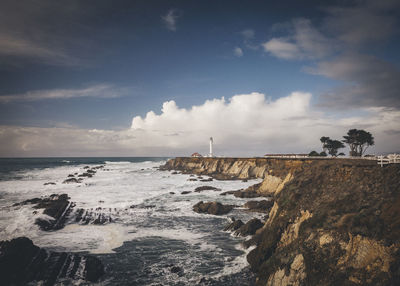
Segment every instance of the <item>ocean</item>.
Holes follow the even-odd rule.
[[[226,204],[241,205],[247,201],[230,195],[222,196],[216,191],[193,192],[196,187],[207,185],[219,188],[223,191],[242,189],[259,182],[259,180],[239,181],[220,181],[214,180],[209,182],[189,181],[193,176],[158,170],[159,166],[165,163],[168,158],[157,158],[131,157],[129,158],[26,158],[0,159],[0,240],[8,240],[23,236],[30,238],[36,245],[53,251],[89,254],[98,257],[105,266],[106,273],[97,285],[250,285],[254,278],[249,269],[246,257],[249,249],[245,250],[241,245],[245,238],[235,236],[223,230],[232,217],[246,221],[258,215],[235,209],[227,215],[217,216],[196,213],[192,209],[193,205],[200,201],[216,201]],[[35,213],[31,205],[12,206],[25,200],[47,196],[52,194],[68,194],[70,200],[76,204],[64,228],[53,231],[42,231],[34,222],[42,213]],[[102,226],[92,223],[84,224],[76,221],[78,209],[90,210],[113,219]],[[68,175],[85,172],[84,166],[94,167],[104,165],[92,178],[84,178],[81,183],[63,184]],[[87,281],[63,281],[62,285],[87,285]],[[173,273],[170,267],[180,267],[179,273]],[[44,185],[49,182],[56,184]]]

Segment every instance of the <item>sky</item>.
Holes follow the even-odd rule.
[[[104,1],[1,0],[0,5],[0,157],[89,156],[186,156],[196,152],[207,155],[209,137],[214,137],[214,154],[222,156],[261,156],[266,153],[308,153],[312,150],[322,151],[319,137],[324,136],[339,140],[352,128],[363,129],[374,135],[375,144],[366,151],[372,154],[400,152],[400,41],[399,33],[400,2],[395,0],[369,1],[234,1],[180,1],[126,0]]]

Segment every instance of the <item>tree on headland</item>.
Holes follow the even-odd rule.
[[[368,132],[364,130],[352,129],[351,129],[347,132],[347,136],[343,136],[344,140],[341,140],[345,143],[349,145],[350,151],[349,155],[352,156],[356,156],[361,157],[369,146],[374,145],[374,138],[371,133]]]
[[[326,155],[327,149],[324,147],[328,140],[330,140],[330,138],[325,136],[322,136],[320,139],[320,140],[323,145],[323,153],[324,151]]]
[[[324,136],[320,138],[321,143],[323,144],[322,147],[325,153],[325,150],[329,152],[327,153],[334,157],[337,157],[338,155],[338,151],[340,149],[345,147],[343,143],[341,141],[337,140],[333,140],[328,137],[327,137]],[[341,155],[344,153],[340,153],[339,155]]]

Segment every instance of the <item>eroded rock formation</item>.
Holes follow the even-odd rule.
[[[100,260],[92,256],[74,254],[62,252],[54,252],[45,250],[34,245],[31,240],[25,237],[21,237],[8,241],[0,241],[0,276],[2,285],[26,285],[30,282],[36,281],[40,285],[54,285],[63,280],[85,280],[89,282],[97,282],[104,273],[104,266]]]
[[[262,196],[272,196],[274,201],[268,219],[250,240],[245,242],[245,246],[256,245],[247,257],[253,271],[257,273],[257,285],[400,285],[400,165],[396,164],[380,167],[374,160],[328,159],[314,160],[310,159],[222,158],[177,158],[167,162],[163,168],[180,170],[184,173],[192,173],[226,179],[241,179],[262,178],[262,183],[252,186],[251,190],[230,191],[224,194],[251,195],[255,193]]]

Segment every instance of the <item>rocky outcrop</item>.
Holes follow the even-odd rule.
[[[216,191],[221,191],[221,189],[215,187],[209,186],[202,186],[195,188],[195,192],[200,192],[209,190]]]
[[[58,194],[53,194],[48,197],[40,198],[35,198],[18,203],[13,206],[16,206],[30,204],[34,204],[33,208],[38,209],[43,209],[43,214],[49,216],[51,219],[37,218],[35,222],[42,230],[46,231],[55,230],[63,228],[75,204],[69,201],[69,198],[67,194],[57,195]]]
[[[318,165],[300,169],[293,173],[293,177],[279,192],[275,192],[274,203],[269,215],[269,219],[250,241],[257,247],[248,254],[248,260],[253,270],[258,273],[258,285],[397,285],[400,280],[400,203],[400,165],[390,165],[383,168],[376,166],[362,166],[355,164],[348,164],[328,165],[324,166]]]
[[[235,231],[235,235],[246,236],[250,235],[254,235],[259,228],[263,227],[263,224],[259,219],[255,218],[254,218],[250,220],[245,224],[243,225]]]
[[[101,208],[102,207],[98,207],[95,209],[90,209],[86,210],[81,208],[76,210],[75,217],[75,222],[85,225],[88,224],[102,225],[113,222],[115,220],[112,216],[112,214],[111,209]]]
[[[232,191],[224,193],[242,196],[257,194],[264,196],[272,196],[274,201],[267,220],[251,239],[245,242],[245,246],[256,245],[247,257],[252,269],[258,275],[256,285],[400,285],[400,164],[394,164],[381,167],[374,160],[332,159],[285,159],[245,158],[177,158],[167,162],[163,168],[227,179],[246,179],[259,178],[263,179],[262,183],[252,186],[252,190]]]
[[[203,203],[205,202],[201,201],[199,202],[193,206],[193,211],[197,212],[198,213],[204,213],[216,215],[221,215],[229,213],[235,206],[231,205],[224,205],[218,202],[209,202]]]
[[[239,219],[240,220],[236,220],[233,218],[232,222],[225,227],[224,230],[225,231],[234,231],[238,229],[245,224]]]
[[[259,201],[248,201],[242,206],[248,209],[249,211],[256,212],[269,213],[270,208],[273,206],[273,201],[271,200],[263,200]]]
[[[2,285],[26,285],[30,282],[38,282],[39,285],[56,285],[61,280],[85,280],[88,282],[97,282],[104,273],[104,266],[100,260],[92,256],[74,254],[62,252],[54,252],[45,250],[34,245],[31,240],[25,237],[21,237],[8,241],[0,241],[0,276]]]

